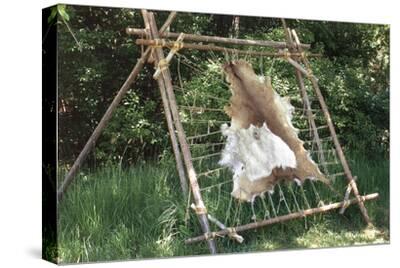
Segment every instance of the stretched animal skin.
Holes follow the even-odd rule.
[[[230,105],[225,108],[225,112],[231,117],[231,125],[229,129],[234,132],[253,127],[260,129],[266,128],[283,141],[293,153],[295,157],[296,164],[292,165],[275,163],[275,167],[271,170],[267,168],[262,177],[255,178],[250,176],[248,172],[240,171],[236,168],[236,172],[231,168],[234,172],[234,188],[232,195],[237,198],[242,200],[251,201],[254,197],[267,191],[271,191],[278,182],[282,180],[299,180],[301,184],[307,179],[316,179],[328,184],[329,182],[309,156],[308,152],[304,149],[303,142],[298,137],[297,132],[291,122],[291,115],[290,104],[279,96],[272,88],[270,84],[263,83],[255,73],[250,64],[244,61],[228,62],[224,67],[224,71],[226,75],[226,80],[230,83],[232,95],[230,99]],[[226,147],[223,152],[223,154],[220,164],[229,166],[228,156],[229,152]],[[245,170],[247,165],[249,165],[248,156],[234,160],[241,162],[243,166],[240,170]],[[237,151],[235,155],[241,155]],[[229,145],[229,137],[227,134],[228,140]],[[261,160],[260,164],[264,165]]]

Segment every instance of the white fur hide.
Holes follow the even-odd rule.
[[[227,142],[221,156],[220,165],[229,167],[234,174],[234,178],[244,175],[251,181],[254,181],[270,175],[273,169],[278,167],[285,168],[296,168],[296,159],[294,154],[282,139],[272,133],[264,122],[262,127],[256,127],[252,125],[247,129],[237,129],[233,127],[229,127],[225,124],[221,127],[223,136],[227,137]]]
[[[233,118],[230,128],[226,123],[221,126],[222,133],[226,138],[226,144],[222,152],[221,158],[219,162],[220,166],[228,166],[233,173],[233,193],[241,190],[239,180],[247,180],[249,184],[262,179],[271,175],[274,168],[296,168],[296,157],[294,153],[284,141],[278,136],[272,133],[265,122],[260,128],[253,125],[246,129],[238,128]],[[282,98],[277,94],[275,94],[275,101],[286,116],[290,125],[297,134],[297,129],[294,128],[291,122],[294,108],[286,98]],[[249,201],[254,199],[256,195],[263,194],[261,193],[253,193]],[[266,191],[272,189],[264,189]]]

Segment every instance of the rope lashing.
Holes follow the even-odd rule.
[[[160,69],[162,71],[166,69],[169,65],[169,64],[165,58],[159,61],[157,67],[158,65],[158,69]]]
[[[181,33],[173,44],[169,53],[165,59],[160,61],[158,63],[156,71],[153,76],[154,79],[157,79],[161,72],[167,69],[169,65],[169,63],[177,52],[184,47],[183,41],[184,35],[185,34]],[[163,47],[167,45],[167,42],[163,39],[154,39],[155,43],[155,44],[150,47]]]
[[[154,44],[150,45],[152,48],[161,48],[165,46],[166,46],[166,41],[163,39],[156,38],[152,40],[154,41]]]
[[[228,236],[232,239],[235,239],[237,242],[241,243],[245,240],[244,239],[242,236],[238,235],[238,234],[235,228],[233,227],[229,227],[228,229],[227,227],[228,232]]]
[[[307,77],[311,78],[312,76],[313,78],[313,72],[310,68],[308,69],[307,70]]]
[[[236,240],[240,243],[241,243],[245,240],[241,236],[237,234],[236,230],[234,227],[230,227],[226,229],[228,232],[228,236],[231,238]],[[214,239],[217,237],[224,237],[225,235],[218,234],[217,232],[207,232],[209,233],[204,233],[204,236],[206,240],[209,240]]]
[[[207,210],[205,206],[204,205],[202,206],[196,206],[196,205],[192,203],[191,206],[191,207],[195,212],[197,215],[206,214],[207,214]]]
[[[163,59],[158,62],[156,71],[153,76],[154,79],[157,79],[161,73],[163,71],[168,69],[169,65],[169,60],[168,62],[167,58],[165,58]]]
[[[286,59],[290,58],[291,54],[287,49],[284,49],[282,52],[282,56]]]
[[[209,233],[204,233],[204,236],[206,240],[210,240],[215,239],[218,235],[218,237],[222,237],[224,236],[216,233],[218,232],[207,232]]]
[[[179,51],[180,49],[184,48],[184,43],[181,41],[175,41],[173,44],[172,49],[171,47],[171,51],[173,51],[175,53]]]
[[[233,227],[229,227],[225,229],[227,229],[229,235],[237,234],[236,229]]]

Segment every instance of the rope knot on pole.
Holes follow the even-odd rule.
[[[184,47],[184,43],[181,41],[175,41],[173,44],[172,49],[171,47],[171,52],[172,50],[175,54],[177,52]]]
[[[153,48],[161,48],[165,46],[166,46],[166,41],[164,39],[156,38],[154,40],[153,38],[154,44],[150,46]]]
[[[290,58],[291,54],[287,49],[284,49],[282,52],[282,56],[286,59]]]
[[[312,69],[307,69],[307,77],[312,78],[314,76],[313,73]]]
[[[237,233],[236,228],[232,227],[228,227],[227,229],[228,231],[228,235],[231,239],[235,239],[237,242],[242,243],[244,240],[244,238]]]
[[[183,40],[185,35],[184,33],[180,33],[180,34],[175,42],[174,42],[172,47],[171,50],[172,53],[176,53],[177,52],[184,47],[184,45]]]
[[[163,60],[160,60],[158,64],[158,69],[159,67],[161,71],[165,70],[169,65],[169,64],[166,59],[161,59]]]
[[[153,76],[154,79],[157,79],[161,72],[167,69],[169,65],[169,64],[173,57],[177,52],[178,51],[183,48],[184,44],[183,43],[184,33],[181,33],[175,42],[172,43],[171,49],[169,53],[165,59],[161,59],[158,64],[157,69]],[[163,39],[155,39],[155,46],[153,44],[152,47],[155,47],[162,46],[160,47],[168,46],[168,43]]]
[[[217,236],[222,237],[222,235],[220,235],[216,232],[207,232],[209,233],[204,233],[205,240],[212,240],[216,238]]]
[[[159,60],[159,61],[157,65],[157,69],[154,75],[153,76],[154,79],[157,79],[161,72],[167,69],[168,69],[169,63],[166,58],[163,59]]]
[[[197,215],[206,214],[207,214],[207,210],[205,206],[204,205],[202,206],[196,206],[196,205],[192,203],[191,206],[191,207],[195,212]]]

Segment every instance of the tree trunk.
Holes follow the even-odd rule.
[[[231,30],[232,28],[231,38],[237,38],[239,37],[239,33],[240,17],[238,16],[234,16],[232,20],[232,26]]]

